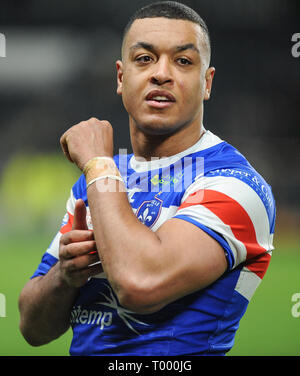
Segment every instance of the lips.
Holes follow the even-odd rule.
[[[173,105],[174,102],[176,102],[175,97],[170,93],[166,91],[160,90],[152,90],[147,94],[146,99],[147,104],[151,107],[157,109],[164,109],[169,107]]]
[[[154,91],[151,91],[147,94],[146,99],[148,101],[169,102],[175,102],[175,99],[173,95],[166,91],[158,90],[152,90]]]

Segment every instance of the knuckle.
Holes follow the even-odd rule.
[[[59,249],[59,254],[60,258],[67,259],[69,259],[74,256],[73,255],[71,250],[69,246],[64,244],[61,244],[60,248]]]
[[[103,131],[106,135],[111,136],[113,133],[113,129],[111,124],[109,123],[111,122],[105,121],[102,122],[102,127]]]
[[[86,121],[82,121],[72,127],[71,129],[74,131],[75,131],[87,126],[88,122]]]
[[[76,264],[74,259],[70,259],[69,261],[68,259],[66,266],[66,270],[71,271],[77,270],[76,269]]]
[[[112,127],[109,121],[105,120],[103,122],[104,127],[109,128],[107,129],[112,129]]]
[[[74,256],[72,250],[71,245],[67,245],[65,248],[65,254],[66,258],[70,259]]]
[[[65,143],[67,139],[67,137],[69,133],[69,131],[67,131],[63,133],[60,138],[60,143],[61,145]]]
[[[59,240],[59,248],[62,248],[69,243],[68,238],[68,233],[64,233],[66,234],[62,234]]]

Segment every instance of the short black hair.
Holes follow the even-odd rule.
[[[187,20],[198,24],[203,30],[207,40],[207,45],[209,56],[211,47],[209,32],[208,28],[205,22],[196,11],[184,4],[174,1],[158,1],[145,6],[137,10],[130,18],[127,24],[124,29],[123,34],[123,42],[125,37],[134,21],[138,19],[162,17],[172,19]]]

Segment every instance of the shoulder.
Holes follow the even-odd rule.
[[[202,169],[197,171],[192,183],[187,189],[183,197],[183,200],[192,193],[200,189],[208,189],[215,190],[231,197],[240,198],[247,198],[252,197],[252,201],[259,200],[265,208],[270,218],[275,215],[275,202],[271,187],[264,178],[249,162],[246,157],[233,146],[225,141],[221,140],[210,132],[209,138],[215,143],[210,147],[199,151],[194,154],[195,159],[202,157]]]
[[[226,142],[222,142],[210,149],[205,150],[202,154],[203,160],[203,172],[198,174],[183,194],[180,206],[177,215],[190,218],[196,223],[204,225],[223,237],[229,245],[233,253],[233,265],[235,266],[247,259],[255,257],[266,252],[270,252],[274,248],[272,243],[276,216],[275,202],[271,187],[260,174],[256,171],[239,151]]]

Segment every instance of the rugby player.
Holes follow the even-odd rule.
[[[121,96],[129,117],[129,128],[133,152],[129,155],[113,155],[113,125],[106,120],[93,118],[79,123],[67,130],[61,137],[61,146],[67,158],[83,172],[71,190],[66,215],[58,233],[45,253],[39,266],[20,294],[19,304],[21,316],[20,329],[26,340],[33,346],[43,345],[59,337],[71,326],[73,331],[70,355],[224,355],[232,348],[236,331],[252,296],[267,270],[270,261],[275,220],[275,205],[270,186],[238,150],[218,137],[203,124],[203,103],[210,98],[215,70],[210,63],[210,40],[206,24],[195,11],[180,3],[166,1],[151,4],[137,11],[126,26],[123,39],[121,60],[117,61],[117,93]]]

